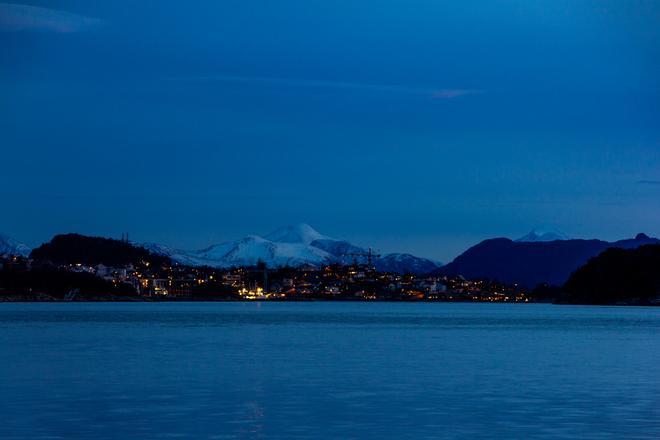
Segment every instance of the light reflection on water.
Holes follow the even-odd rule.
[[[208,439],[273,438],[660,438],[660,308],[580,307],[540,305],[358,303],[212,303],[88,304],[0,304],[0,439],[204,438]]]

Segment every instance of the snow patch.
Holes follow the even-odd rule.
[[[4,234],[0,234],[0,255],[19,256],[24,257],[28,257],[31,251],[31,249],[26,245]]]
[[[517,242],[547,242],[561,240],[568,240],[571,238],[569,236],[559,231],[536,228],[524,236],[514,241]]]

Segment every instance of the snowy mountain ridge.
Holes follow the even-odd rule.
[[[354,245],[346,241],[327,237],[305,223],[282,227],[264,236],[250,235],[238,240],[212,245],[204,249],[193,251],[185,251],[154,243],[145,243],[141,246],[159,255],[167,256],[179,264],[224,268],[255,265],[261,261],[270,267],[299,266],[307,264],[318,266],[334,263],[350,263],[356,258],[347,254],[367,253],[366,249]],[[406,254],[389,254],[373,261],[378,270],[402,273],[426,273],[438,268],[439,264],[431,260]]]
[[[300,223],[295,225],[287,225],[276,230],[265,236],[265,239],[275,242],[284,243],[300,243],[308,245],[317,240],[335,240],[321,234],[305,223]]]
[[[567,235],[561,232],[552,230],[548,230],[540,228],[536,228],[524,236],[514,241],[517,242],[547,242],[561,240],[569,240],[572,238]]]

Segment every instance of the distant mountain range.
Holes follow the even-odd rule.
[[[271,267],[298,266],[307,264],[316,266],[334,263],[350,263],[354,261],[365,262],[366,256],[369,250],[352,244],[348,241],[331,238],[320,233],[307,224],[301,223],[280,228],[264,236],[250,235],[238,240],[212,245],[201,250],[187,251],[173,248],[154,243],[144,243],[140,245],[156,254],[166,256],[181,264],[222,268],[245,266],[252,266],[261,261]],[[430,272],[441,266],[438,262],[408,254],[392,253],[373,259],[373,263],[379,271],[388,272],[421,274]]]
[[[282,267],[286,266],[297,267],[308,264],[316,266],[334,263],[348,264],[357,261],[364,264],[369,250],[352,244],[344,240],[339,240],[323,235],[307,224],[301,223],[280,228],[265,236],[249,235],[238,240],[216,244],[200,250],[184,250],[157,243],[142,243],[137,245],[156,255],[168,257],[175,262],[183,265],[222,268],[252,266],[262,261],[270,267]],[[384,272],[422,274],[429,273],[442,265],[438,262],[428,259],[400,253],[392,253],[379,257],[374,257],[372,262],[377,269]],[[0,255],[18,255],[26,257],[32,252],[29,247],[5,235],[0,235]]]
[[[486,240],[469,249],[448,264],[433,272],[442,275],[461,275],[467,278],[486,278],[512,284],[517,283],[529,287],[533,287],[541,283],[547,283],[558,286],[564,284],[573,271],[584,265],[589,259],[598,255],[609,248],[633,249],[646,244],[659,244],[660,240],[639,233],[635,238],[611,242],[599,240],[567,239],[557,239],[550,241],[538,239],[530,240],[526,238],[515,241],[505,238],[498,238]]]
[[[380,272],[447,275],[462,275],[469,279],[486,278],[512,284],[517,283],[531,288],[543,282],[560,287],[574,271],[608,248],[634,249],[646,244],[660,244],[660,240],[639,233],[635,238],[611,242],[596,240],[570,239],[564,234],[549,231],[535,230],[517,240],[498,238],[486,240],[472,247],[445,266],[435,261],[403,253],[393,253],[373,258],[373,264]],[[305,223],[280,228],[265,236],[249,235],[238,240],[215,244],[203,249],[188,251],[154,243],[143,243],[139,245],[156,255],[168,257],[174,261],[185,265],[224,268],[256,265],[260,261],[271,267],[298,267],[307,264],[317,266],[334,263],[347,264],[354,261],[365,262],[369,250],[346,241],[324,236]],[[0,235],[0,255],[15,255],[28,256],[31,252],[29,247],[5,235]]]

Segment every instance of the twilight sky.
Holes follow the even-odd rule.
[[[660,2],[632,0],[498,0],[491,1],[383,0],[207,0],[55,0],[0,4],[0,231],[34,246],[63,231],[116,237],[127,230],[135,241],[154,241],[184,248],[196,248],[250,234],[265,234],[283,224],[306,222],[328,235],[389,251],[409,252],[447,261],[477,241],[496,236],[517,237],[542,224],[576,237],[619,239],[640,232],[660,236]]]

